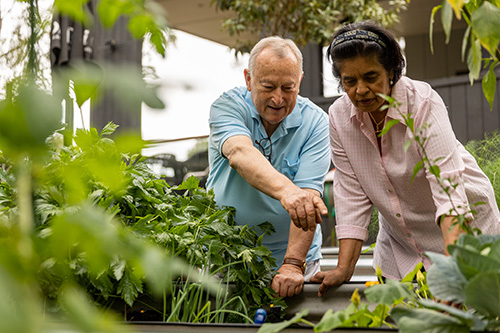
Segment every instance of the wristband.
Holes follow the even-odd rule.
[[[284,264],[288,264],[296,266],[300,268],[303,274],[305,273],[306,265],[306,261],[293,258],[284,258],[283,263]]]

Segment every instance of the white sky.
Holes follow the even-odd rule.
[[[153,110],[144,105],[142,111],[142,135],[144,139],[173,139],[187,137],[209,135],[208,119],[210,106],[223,92],[237,86],[245,85],[243,71],[248,62],[248,55],[236,57],[228,47],[179,31],[175,31],[177,38],[175,45],[168,45],[165,59],[155,53],[147,52],[143,59],[143,65],[155,67],[161,86],[160,95],[167,107],[163,110]],[[169,143],[167,147],[182,146],[189,147],[195,144],[193,139],[180,144]],[[182,160],[186,157],[181,151],[177,151],[177,159]]]

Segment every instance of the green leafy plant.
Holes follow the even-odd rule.
[[[431,51],[434,19],[437,12],[441,9],[441,18],[442,24],[446,37],[446,43],[448,43],[451,33],[454,13],[457,20],[463,19],[468,26],[464,34],[462,44],[462,59],[465,59],[469,70],[469,77],[471,84],[478,79],[483,68],[488,70],[482,79],[482,86],[484,94],[492,110],[497,81],[495,72],[495,68],[499,65],[500,57],[499,45],[500,41],[500,4],[497,0],[485,1],[443,0],[442,5],[434,7],[431,15],[430,30]],[[482,48],[486,51],[488,56],[483,59]]]
[[[497,203],[500,207],[500,131],[495,131],[485,135],[484,139],[480,140],[473,140],[468,142],[465,147],[473,156],[484,173],[487,175],[491,182],[495,193]]]
[[[145,143],[137,136],[117,136],[110,138],[118,125],[109,124],[99,133],[95,128],[77,131],[75,135],[61,123],[61,96],[68,96],[62,85],[55,84],[51,95],[37,85],[37,65],[32,61],[21,80],[7,88],[5,98],[0,101],[0,155],[2,166],[0,173],[0,277],[3,298],[0,304],[0,330],[26,332],[50,329],[53,322],[66,322],[69,328],[87,331],[124,331],[112,311],[120,301],[125,312],[145,298],[163,301],[159,311],[165,319],[191,318],[196,321],[250,320],[252,308],[271,302],[280,303],[272,295],[269,283],[273,273],[269,268],[274,264],[271,254],[261,247],[262,237],[255,229],[234,226],[232,208],[216,208],[212,194],[197,187],[197,182],[193,178],[176,188],[172,188],[152,174],[139,153]],[[135,99],[157,108],[162,105],[154,90],[144,84],[141,75],[109,65],[76,64],[54,79],[71,80],[76,103],[79,107],[90,98],[96,101],[105,89],[120,94],[127,101]],[[144,3],[133,1],[100,1],[99,13],[111,24],[121,15],[129,16],[134,29],[153,36],[162,29],[151,18]],[[55,10],[81,20],[81,3],[55,1]],[[195,317],[191,316],[192,296],[202,293]],[[174,294],[171,309],[166,306],[168,293]],[[29,2],[29,11],[35,14],[38,3]],[[28,45],[28,54],[36,54],[34,42]],[[165,39],[157,38],[158,46],[164,47]],[[219,280],[213,281],[205,276],[216,274]],[[238,286],[227,293],[229,283]],[[39,23],[33,19],[29,22],[33,28]],[[267,232],[271,231],[264,223],[261,229]],[[178,288],[182,283],[187,289]]]
[[[460,310],[436,301],[420,302],[421,309],[406,310],[394,309],[391,313],[401,332],[407,332],[414,331],[417,327],[424,332],[436,331],[445,327],[449,330],[468,332],[472,330],[480,331],[484,330],[489,331],[500,329],[499,315],[500,303],[500,258],[498,249],[500,249],[500,235],[482,235],[476,236],[464,234],[459,237],[457,244],[449,246],[450,256],[434,253],[425,253],[434,262],[427,275],[429,288],[437,299],[463,305],[467,311]],[[426,317],[424,327],[420,319]]]
[[[62,248],[74,248],[69,254],[67,250],[56,251],[59,255],[39,271],[44,277],[41,286],[47,301],[56,307],[57,296],[65,278],[70,276],[101,304],[109,307],[118,296],[131,308],[138,297],[150,296],[154,299],[160,299],[170,292],[173,302],[171,306],[159,310],[164,320],[227,321],[251,321],[249,315],[259,307],[281,301],[274,297],[270,287],[275,261],[269,250],[262,245],[263,234],[259,236],[254,228],[234,225],[234,208],[219,209],[215,204],[213,192],[198,187],[198,180],[193,177],[173,189],[163,179],[158,179],[146,165],[144,156],[120,153],[118,146],[110,137],[117,125],[109,124],[101,132],[78,130],[74,146],[56,146],[50,158],[38,170],[39,177],[33,192],[36,233],[43,248],[56,244]],[[105,236],[112,232],[105,228],[112,219],[118,222],[131,239],[144,241],[183,259],[193,267],[211,276],[217,275],[225,293],[222,297],[217,289],[207,289],[206,283],[198,283],[200,273],[187,279],[195,283],[180,288],[171,281],[155,292],[144,288],[145,268],[139,269],[116,253],[141,252],[134,243],[128,244],[127,251],[117,249],[116,241],[109,242]],[[3,213],[8,216],[17,208],[8,197],[16,190],[8,185],[15,181],[8,172],[4,172],[2,186],[0,201],[4,202]],[[188,315],[188,311],[210,304],[210,293],[217,293],[216,309],[206,308],[211,315]],[[80,215],[96,208],[103,211],[102,223],[93,225]],[[267,233],[274,231],[268,222],[259,226]],[[167,277],[181,270],[161,273]],[[68,230],[69,219],[74,230]],[[227,291],[229,283],[235,287]],[[192,306],[195,299],[199,301],[196,306]],[[100,258],[94,262],[88,258]],[[153,301],[149,308],[157,306]],[[106,251],[107,255],[103,255],[99,250]]]

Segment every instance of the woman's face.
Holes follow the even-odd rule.
[[[380,63],[375,55],[357,58],[343,60],[340,64],[341,84],[353,104],[363,112],[370,112],[377,111],[387,102],[377,94],[391,95],[390,77],[392,74],[387,72]]]

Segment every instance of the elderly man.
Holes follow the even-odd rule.
[[[225,93],[212,104],[210,115],[210,131],[209,154],[210,172],[206,188],[213,188],[217,204],[221,206],[233,206],[236,210],[235,223],[254,226],[266,221],[273,223],[276,233],[264,237],[263,245],[267,246],[281,266],[272,283],[272,288],[281,296],[292,296],[302,291],[303,283],[319,270],[321,239],[320,217],[328,212],[320,196],[323,190],[324,179],[330,165],[328,123],[327,114],[310,101],[298,95],[302,76],[302,54],[293,41],[276,37],[269,37],[261,40],[251,51],[248,69],[244,70],[246,87],[235,88]]]

